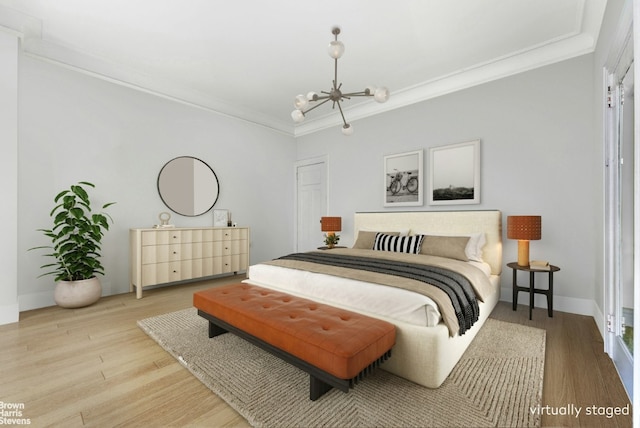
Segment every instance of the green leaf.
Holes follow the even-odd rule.
[[[69,192],[69,190],[65,190],[56,195],[55,199],[54,197],[54,202],[58,202],[58,200]]]
[[[82,219],[84,215],[84,210],[80,209],[82,208],[72,208],[70,209],[70,213],[77,219]]]
[[[88,205],[90,204],[89,197],[85,189],[80,186],[71,186],[71,188],[72,192],[80,198],[82,202],[83,202]]]

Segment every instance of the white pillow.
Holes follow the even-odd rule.
[[[465,253],[470,262],[471,261],[483,262],[482,255],[482,250],[486,243],[486,238],[484,233],[454,234],[456,233],[447,234],[428,232],[416,232],[416,234],[428,235],[437,236],[462,236],[470,238],[465,248]]]

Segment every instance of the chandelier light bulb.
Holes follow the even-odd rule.
[[[387,101],[389,99],[390,95],[389,91],[386,87],[376,88],[373,94],[374,98],[374,100],[378,102],[379,103],[383,103]]]
[[[354,131],[353,126],[350,124],[345,124],[344,126],[343,124],[342,131],[343,135],[348,136],[352,135]]]
[[[294,101],[294,107],[299,110],[302,110],[308,106],[308,101],[306,97],[304,95],[300,94],[301,95],[297,95]]]
[[[309,92],[308,92],[306,96],[308,101],[317,101],[318,95],[316,92],[311,91]]]
[[[337,40],[333,40],[335,41],[331,41],[328,48],[328,52],[330,56],[334,59],[338,59],[339,58],[344,54],[345,48],[344,44]]]
[[[294,122],[297,123],[304,121],[305,117],[302,111],[297,109],[291,113],[291,116]]]

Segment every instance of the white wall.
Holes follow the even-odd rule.
[[[103,246],[103,262],[107,274],[102,279],[105,295],[129,291],[128,228],[149,227],[158,222],[158,213],[167,210],[159,197],[156,185],[157,175],[164,164],[175,156],[188,155],[197,157],[208,163],[217,174],[221,191],[216,207],[229,209],[238,224],[251,227],[251,262],[267,260],[292,250],[291,240],[281,238],[291,236],[293,195],[292,170],[295,157],[294,138],[261,127],[124,87],[29,57],[23,57],[20,69],[19,101],[20,107],[18,235],[18,291],[21,311],[52,304],[53,277],[37,278],[46,259],[39,253],[26,251],[33,246],[46,244],[46,239],[35,229],[51,227],[49,213],[53,206],[53,198],[61,190],[80,180],[94,182],[96,207],[112,200],[118,203],[108,209],[115,222],[106,236]],[[173,214],[172,223],[178,226],[212,226],[212,214],[192,218]]]
[[[19,42],[17,37],[0,31],[0,113],[0,144],[2,148],[2,156],[0,156],[0,180],[3,184],[1,192],[3,202],[3,208],[0,212],[0,223],[7,225],[0,248],[0,324],[18,321],[17,276],[17,259],[16,250],[18,235],[15,226],[18,220],[17,200],[18,196],[18,170],[17,166],[18,154],[18,52]]]
[[[383,155],[419,149],[425,150],[425,175],[428,175],[428,148],[481,138],[481,204],[473,205],[407,208],[419,210],[466,209],[500,209],[504,215],[503,236],[505,263],[517,259],[517,243],[506,239],[506,216],[514,214],[542,215],[542,241],[531,241],[531,259],[547,259],[563,269],[555,275],[555,309],[593,315],[594,290],[601,277],[598,273],[601,262],[598,256],[602,241],[602,144],[593,134],[593,54],[580,57],[355,122],[355,134],[344,138],[337,128],[299,138],[297,158],[302,159],[326,154],[329,158],[329,189],[331,214],[343,216],[343,243],[350,244],[353,232],[353,213],[357,211],[383,211]],[[502,280],[503,300],[511,300],[511,273],[505,269]],[[538,275],[539,284],[544,286],[546,278]],[[526,294],[520,297],[522,303],[528,298]]]

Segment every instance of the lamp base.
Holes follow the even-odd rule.
[[[529,241],[527,240],[518,240],[518,259],[517,264],[520,266],[529,266]]]

